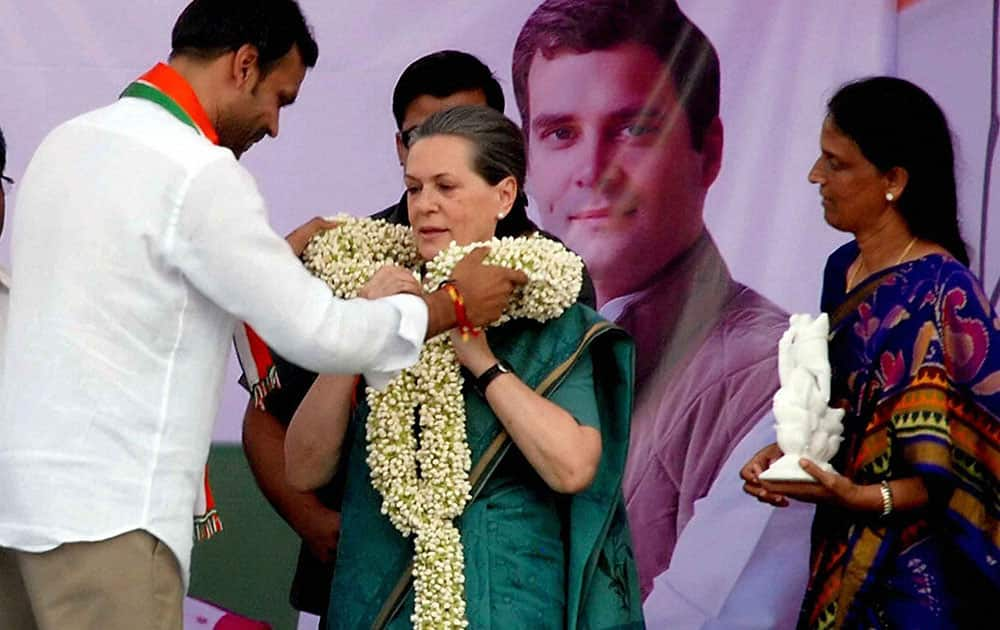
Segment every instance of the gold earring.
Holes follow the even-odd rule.
[[[886,202],[887,201],[891,203],[894,199],[895,198],[892,192],[887,192],[885,195]]]

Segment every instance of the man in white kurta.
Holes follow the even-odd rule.
[[[61,125],[43,141],[19,185],[18,210],[12,225],[12,258],[22,280],[11,293],[6,364],[9,379],[0,427],[0,493],[6,504],[0,516],[0,544],[38,552],[67,540],[99,539],[141,527],[169,543],[186,569],[194,494],[206,458],[234,321],[246,318],[273,345],[322,371],[391,373],[414,362],[427,328],[426,306],[415,296],[397,296],[375,301],[335,301],[324,284],[307,273],[286,244],[267,224],[266,208],[251,176],[227,149],[214,146],[154,103],[129,98]]]
[[[22,583],[4,586],[23,590],[39,628],[180,628],[180,599],[189,574],[193,512],[218,407],[228,348],[237,320],[248,321],[268,344],[297,363],[320,372],[363,373],[375,387],[416,361],[423,339],[455,323],[448,295],[398,295],[374,301],[334,299],[325,284],[307,273],[287,243],[268,227],[265,204],[251,176],[235,158],[264,135],[277,136],[279,108],[295,99],[306,69],[316,63],[315,45],[299,12],[299,36],[265,66],[262,52],[296,16],[268,19],[269,12],[286,12],[295,3],[259,0],[260,12],[229,11],[222,2],[195,0],[177,22],[170,65],[160,64],[130,86],[118,102],[60,125],[41,143],[19,184],[18,205],[12,228],[12,260],[19,279],[11,292],[5,371],[8,378],[0,402],[0,572]],[[518,277],[470,262],[463,284],[469,318],[478,326],[497,316]],[[195,55],[184,52],[216,35],[243,37],[259,24],[214,30],[225,21],[265,20],[262,45],[232,43]],[[0,597],[0,621],[13,614],[10,593]],[[75,575],[79,562],[95,560],[89,574]],[[499,301],[483,292],[488,285],[503,286]],[[179,44],[177,33],[203,29]]]
[[[250,175],[227,149],[214,146],[154,103],[127,98],[58,127],[41,145],[20,183],[17,212],[13,222],[12,259],[22,281],[11,291],[0,441],[0,546],[41,553],[67,542],[104,540],[134,530],[146,530],[173,550],[186,580],[192,540],[192,513],[211,438],[234,322],[249,320],[271,344],[324,372],[343,371],[389,374],[415,361],[427,327],[426,307],[416,296],[397,296],[378,301],[335,301],[324,284],[306,273],[286,243],[268,227],[265,206]]]

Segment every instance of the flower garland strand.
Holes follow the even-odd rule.
[[[316,276],[325,281],[338,298],[353,299],[376,271],[388,263],[412,269],[419,267],[420,261],[410,227],[390,224],[382,220],[362,219],[343,214],[331,218],[339,227],[318,234],[309,241],[302,255],[306,268]]]
[[[366,392],[370,410],[366,430],[372,486],[383,496],[381,510],[403,536],[415,535],[414,579],[415,608],[412,620],[416,628],[466,628],[464,586],[464,554],[460,534],[454,522],[469,502],[471,453],[467,442],[461,371],[449,334],[442,334],[426,342],[417,363],[395,377],[382,392],[369,387]],[[582,261],[557,242],[537,235],[519,238],[506,238],[462,246],[452,245],[426,264],[424,286],[429,292],[450,275],[456,263],[475,248],[486,244],[492,249],[484,262],[525,272],[530,281],[515,292],[503,316],[491,325],[499,325],[516,317],[544,321],[557,317],[576,301],[582,282]],[[309,270],[328,284],[337,296],[353,298],[380,266],[391,263],[416,270],[420,262],[409,227],[341,215],[334,218],[340,225],[313,238],[302,256]],[[415,413],[420,429],[419,448],[413,427]]]

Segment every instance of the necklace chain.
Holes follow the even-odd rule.
[[[858,264],[848,278],[846,287],[848,291],[852,290],[854,287],[854,281],[861,269],[866,267],[862,252],[861,254],[859,250]],[[911,250],[917,240],[917,237],[913,237],[909,242],[897,259],[893,266],[899,265]]]

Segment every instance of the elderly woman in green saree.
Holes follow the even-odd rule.
[[[464,566],[464,616],[473,628],[642,628],[642,613],[621,488],[631,409],[633,347],[626,335],[586,306],[575,304],[545,323],[526,319],[513,320],[478,334],[450,333],[464,377],[462,392],[468,445],[471,452],[470,499],[454,523],[460,533]],[[407,628],[414,624],[413,537],[402,535],[384,513],[384,498],[373,485],[366,428],[371,410],[353,376],[326,375],[317,379],[294,416],[286,438],[286,470],[290,483],[304,490],[320,487],[336,476],[343,481],[342,525],[328,612],[329,628]],[[461,107],[435,114],[413,133],[405,170],[409,216],[420,258],[430,260],[453,241],[460,245],[489,240],[503,221],[505,234],[518,225],[531,232],[523,190],[525,157],[522,134],[514,123],[486,107]],[[361,294],[365,297],[422,290],[409,271],[387,265],[374,275]]]

